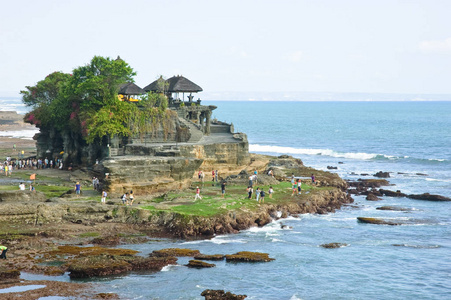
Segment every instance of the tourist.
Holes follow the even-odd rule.
[[[226,183],[224,180],[221,184],[222,198],[224,198],[225,194],[225,189]]]
[[[261,203],[265,203],[264,202],[265,193],[263,189],[262,189],[260,193],[260,201],[257,202]]]
[[[248,194],[248,199],[251,199],[252,198],[253,190],[252,186],[248,186],[247,190]]]
[[[199,172],[201,173],[200,176],[201,174],[201,179],[200,177],[202,184],[204,181],[204,172],[203,171]]]
[[[8,249],[6,246],[0,245],[1,254],[0,255],[0,259],[7,259],[6,257],[6,253]]]
[[[252,187],[253,185],[253,176],[251,175],[250,174],[249,179],[248,186]]]
[[[301,179],[298,179],[297,185],[298,191],[299,196],[301,193],[301,188],[302,182],[301,184]]]
[[[296,193],[297,195],[297,185],[296,180],[292,186],[292,195],[293,197]]]
[[[5,176],[9,176],[8,175],[9,168],[7,163],[6,162],[4,166]]]
[[[35,192],[35,188],[33,184],[30,184],[29,189],[31,192]]]
[[[197,185],[196,190],[196,192],[195,199],[193,200],[202,199],[201,195],[200,197],[200,189]]]
[[[81,193],[81,184],[78,182],[77,182],[74,188],[74,189],[76,193],[76,194],[78,198]]]
[[[101,203],[104,204],[106,203],[107,192],[104,190],[103,189],[102,194]]]
[[[315,185],[316,181],[314,174],[311,174],[311,179],[313,185],[314,183]]]
[[[258,186],[255,192],[256,196],[256,201],[259,202],[260,195],[261,191]]]
[[[96,190],[96,177],[92,177],[92,181],[93,189]]]
[[[270,198],[272,198],[272,194],[274,193],[272,186],[271,185],[268,191],[269,197]]]
[[[26,188],[25,184],[24,184],[22,181],[19,185],[20,190],[24,191]]]
[[[215,181],[218,182],[218,170],[215,170]]]
[[[126,198],[127,196],[125,192],[121,197],[122,204],[125,205],[126,203]]]
[[[131,190],[129,194],[130,204],[131,205],[133,205],[134,197],[133,191]]]
[[[291,180],[292,189],[295,187],[296,181],[294,177],[294,175],[293,173]]]
[[[199,170],[198,175],[198,180],[201,181],[201,175],[202,171]]]
[[[212,170],[212,180],[214,184],[215,178],[215,170]]]
[[[274,177],[273,172],[273,171],[271,168],[268,172],[268,176]]]

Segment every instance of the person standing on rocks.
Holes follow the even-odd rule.
[[[314,183],[315,185],[316,181],[314,174],[311,174],[311,179],[313,185]]]
[[[76,184],[74,188],[74,190],[76,193],[76,194],[78,198],[81,192],[81,184],[78,182],[76,182]]]
[[[222,199],[223,197],[224,199],[225,193],[225,189],[226,183],[224,180],[221,184]]]
[[[200,197],[200,189],[197,185],[196,190],[196,192],[195,199],[193,200],[202,199],[201,195]]]
[[[133,205],[134,197],[133,191],[131,190],[129,194],[130,204],[131,205]]]
[[[107,192],[104,190],[103,189],[102,194],[101,203],[104,204],[106,203]]]
[[[0,255],[0,259],[7,259],[6,257],[6,253],[8,249],[6,246],[0,245],[1,254]]]
[[[215,170],[215,181],[218,182],[218,170]]]
[[[213,184],[215,180],[215,172],[216,171],[212,170],[212,180]]]

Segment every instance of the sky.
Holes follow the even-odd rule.
[[[27,0],[0,0],[3,15],[0,19],[0,95],[15,96],[26,86],[33,85],[55,70],[69,73],[75,68],[88,64],[94,55],[116,58],[119,54],[137,73],[134,81],[143,88],[161,75],[167,78],[176,75],[183,75],[202,87],[206,94],[223,93],[246,94],[250,92],[267,93],[313,92],[328,93],[397,93],[420,94],[451,94],[451,0],[279,0],[275,1],[257,0],[202,1],[198,0],[129,0],[125,1],[107,0]]]

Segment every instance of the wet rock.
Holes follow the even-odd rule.
[[[204,268],[211,268],[217,266],[214,264],[206,263],[206,262],[199,260],[190,260],[188,264],[186,266],[190,268],[199,268],[197,269]]]
[[[232,255],[226,255],[226,261],[229,262],[268,262],[273,260],[275,259],[268,257],[270,256],[266,253],[254,252],[245,251],[241,251]]]
[[[339,169],[335,166],[327,166],[327,169],[332,170],[334,170]]]
[[[0,269],[0,282],[3,282],[13,280],[18,280],[20,277],[20,271],[16,269],[10,269],[5,266],[1,266]]]
[[[205,300],[242,300],[246,298],[248,296],[244,295],[239,295],[233,294],[229,292],[225,292],[224,290],[207,290],[209,289],[202,291],[201,296],[205,296]]]
[[[335,248],[339,248],[348,246],[348,244],[344,243],[338,243],[334,242],[334,243],[321,244],[320,246],[324,248],[331,249]]]
[[[225,255],[219,254],[212,255],[199,254],[194,256],[194,258],[197,260],[206,260],[219,261],[224,259],[225,257]]]
[[[165,248],[167,249],[155,250],[151,253],[148,255],[155,257],[193,257],[200,254],[199,250],[186,249],[182,248]]]
[[[95,295],[95,299],[109,299],[113,300],[120,299],[118,295],[114,293],[99,293]]]
[[[395,220],[390,220],[377,218],[365,217],[357,217],[357,220],[362,223],[367,223],[381,225],[402,225],[406,223],[404,222],[403,222]]]
[[[428,176],[428,174],[420,173],[416,173],[416,175],[421,176]]]
[[[406,208],[394,206],[381,206],[383,207],[378,207],[375,209],[380,210],[398,211],[412,211],[412,209],[410,208]]]
[[[435,195],[427,193],[422,193],[424,194],[418,194],[408,195],[407,197],[411,199],[421,200],[432,201],[451,201],[451,198],[446,197],[439,195]]]
[[[399,191],[392,191],[388,190],[380,189],[379,192],[385,196],[394,197],[406,197],[407,195],[398,190]]]
[[[371,201],[378,201],[383,200],[372,193],[368,193],[367,198],[366,196],[366,200]]]
[[[381,178],[390,178],[389,172],[384,172],[380,171],[375,174],[373,176]]]
[[[122,256],[101,255],[97,256],[81,257],[72,260],[69,265],[68,268],[70,278],[87,278],[122,274],[131,271],[159,271],[165,266],[176,263],[177,259],[174,257],[148,257]]]
[[[356,181],[348,181],[348,185],[351,187],[370,188],[377,188],[383,186],[389,186],[390,184],[387,180],[383,179],[359,179]]]
[[[120,237],[116,236],[108,236],[104,237],[95,238],[90,242],[93,244],[109,246],[116,246],[120,244]]]

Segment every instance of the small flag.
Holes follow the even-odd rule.
[[[36,178],[36,174],[31,174],[30,176],[30,180],[35,180]]]

